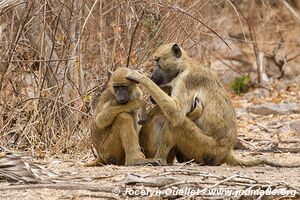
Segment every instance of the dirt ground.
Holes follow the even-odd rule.
[[[77,163],[70,160],[68,162],[55,159],[48,163],[48,169],[59,173],[62,180],[55,184],[58,186],[54,189],[38,187],[35,189],[9,190],[1,191],[0,195],[0,199],[100,199],[105,199],[134,198],[138,199],[143,198],[149,199],[149,196],[137,195],[125,195],[121,196],[112,194],[115,189],[120,192],[126,192],[126,188],[135,189],[139,191],[146,190],[150,191],[154,188],[162,191],[170,188],[179,189],[181,184],[188,188],[202,189],[217,184],[230,177],[247,177],[246,181],[237,183],[233,180],[229,180],[222,188],[230,189],[242,188],[246,187],[261,188],[271,187],[275,188],[285,184],[289,186],[291,191],[295,188],[300,188],[300,168],[295,168],[291,169],[263,166],[248,168],[224,166],[216,167],[200,166],[193,164],[182,165],[177,163],[175,166],[157,167],[132,167],[110,166],[87,168],[82,167]],[[219,195],[221,196],[209,195],[202,198],[209,199],[256,199],[260,196],[244,196],[246,197]],[[299,154],[287,155],[276,156],[282,159],[288,158],[293,159],[299,158]],[[163,198],[180,198],[184,199],[188,196],[164,195]],[[9,183],[1,183],[0,188],[8,187]],[[275,196],[267,196],[262,199],[275,199]],[[287,195],[285,199],[290,199],[294,194]],[[150,199],[161,199],[158,197],[154,197]],[[87,186],[94,187],[85,189]],[[70,185],[75,186],[72,189]],[[295,199],[300,198],[297,195]],[[222,187],[216,186],[217,189]],[[264,154],[267,156],[272,154]],[[281,195],[280,199],[284,199]],[[92,191],[95,186],[95,191]]]

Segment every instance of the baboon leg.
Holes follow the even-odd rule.
[[[125,165],[133,165],[137,162],[143,160],[145,160],[145,157],[141,151],[139,144],[138,134],[135,127],[133,118],[130,114],[126,113],[120,113],[116,118],[114,123],[116,124],[115,128],[117,128],[120,135],[121,143],[125,152]]]
[[[198,119],[201,115],[203,111],[203,106],[198,93],[196,93],[193,98],[192,107],[191,113],[190,111],[186,116],[191,120],[194,121]]]
[[[162,133],[161,145],[159,146],[155,157],[163,159],[167,159],[166,158],[171,148],[174,146],[184,155],[185,159],[189,160],[193,159],[197,163],[207,165],[218,165],[222,164],[225,160],[229,152],[232,152],[225,146],[220,146],[215,139],[209,136],[205,135],[197,125],[187,118],[184,120],[185,126],[178,127],[173,125],[169,123],[165,123],[166,127]]]
[[[192,111],[190,112],[186,115],[190,120],[194,121],[198,119],[202,114],[203,108],[202,101],[201,103],[199,96],[198,98],[198,94],[195,94],[194,99],[193,97]],[[190,161],[184,154],[177,149],[176,150],[176,157],[178,162],[181,163]]]
[[[191,112],[186,115],[190,120],[194,121],[198,119],[201,115],[203,110],[202,104],[201,103],[197,105],[192,112]]]
[[[175,158],[177,155],[176,147],[173,147],[170,151],[168,156],[167,157],[167,164],[172,165],[174,162]]]
[[[172,133],[170,134],[168,130],[170,130],[170,123],[166,121],[163,126],[161,132],[160,142],[156,153],[155,158],[159,158],[162,159],[163,165],[166,165],[170,160],[173,154],[174,156],[175,154],[175,139],[172,134]]]
[[[150,112],[148,114],[148,120],[143,126],[139,134],[140,144],[147,159],[148,161],[149,159],[150,158],[154,158],[158,148],[161,136],[162,129],[164,124],[166,120],[161,110],[157,105],[156,107],[152,108]],[[170,152],[168,156],[167,161],[168,164],[172,164],[174,162],[176,154],[176,148],[173,148]]]
[[[170,132],[171,133],[176,136],[176,145],[180,152],[185,155],[189,159],[194,159],[196,163],[200,163],[206,165],[219,165],[223,163],[231,151],[228,146],[220,144],[213,138],[203,133],[203,131],[193,122],[186,118],[184,122],[187,126],[175,127],[171,127]],[[171,130],[177,130],[176,132]]]

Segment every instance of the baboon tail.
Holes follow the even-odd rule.
[[[276,167],[291,168],[295,168],[300,167],[300,163],[281,163],[264,158],[250,159],[252,160],[246,160],[239,158],[232,152],[227,158],[226,163],[227,164],[234,166],[240,166],[251,167],[261,165],[266,165]]]

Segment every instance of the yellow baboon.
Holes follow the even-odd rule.
[[[150,161],[146,161],[145,157],[141,151],[139,144],[138,131],[138,112],[147,105],[142,99],[142,93],[135,81],[129,80],[125,77],[129,70],[128,68],[120,68],[112,73],[108,86],[103,92],[100,97],[99,102],[91,123],[91,141],[97,152],[97,159],[92,162],[85,165],[86,166],[92,166],[108,164],[125,165],[137,165],[151,163],[149,164],[154,164]]]
[[[160,107],[167,121],[163,124],[160,140],[155,157],[163,159],[165,164],[170,151],[175,147],[187,158],[204,165],[220,165],[224,163],[231,165],[254,166],[261,164],[265,164],[280,167],[299,167],[300,163],[292,164],[279,163],[265,159],[245,160],[236,157],[233,152],[233,148],[237,140],[237,129],[235,112],[228,94],[220,83],[218,76],[209,68],[199,64],[187,55],[185,51],[176,44],[165,44],[158,48],[154,54],[154,58],[157,64],[152,75],[151,79],[135,70],[128,73],[127,78],[135,81],[143,85]],[[200,117],[193,122],[185,115],[189,112],[195,96],[197,96],[203,107]],[[172,86],[171,97],[158,87]]]

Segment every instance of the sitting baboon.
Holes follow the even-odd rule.
[[[229,97],[226,91],[221,84],[218,77],[213,70],[208,67],[199,64],[187,55],[185,51],[176,44],[169,44],[163,45],[156,50],[154,54],[154,58],[157,64],[152,75],[151,79],[135,70],[128,73],[127,78],[135,81],[143,85],[160,107],[167,121],[161,125],[161,130],[160,142],[155,157],[160,158],[166,163],[170,151],[175,147],[187,158],[204,165],[220,165],[224,163],[231,165],[253,166],[263,164],[280,167],[299,167],[300,163],[292,164],[278,163],[267,159],[243,160],[237,157],[233,152],[233,148],[237,140],[237,131],[236,118],[233,106]],[[195,95],[198,96],[203,108],[200,117],[193,122],[186,115],[190,110]],[[172,86],[171,97],[158,87]]]
[[[125,77],[129,70],[128,68],[120,68],[112,73],[108,86],[101,95],[94,115],[91,124],[91,141],[97,152],[97,159],[92,162],[85,165],[86,166],[92,166],[108,164],[125,165],[137,165],[151,163],[151,161],[146,161],[145,157],[141,151],[139,144],[138,131],[138,112],[146,106],[145,102],[141,100],[142,96],[142,92],[134,81],[129,80]]]

